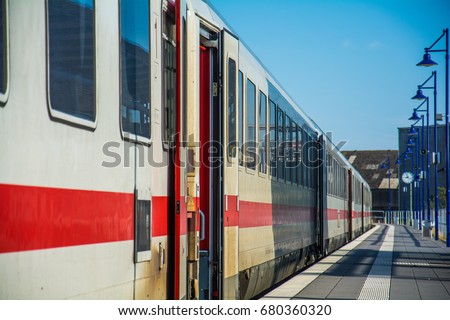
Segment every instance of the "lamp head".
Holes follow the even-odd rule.
[[[401,163],[400,159],[397,159],[395,163],[396,165],[400,165]]]
[[[413,152],[409,146],[406,151],[406,154],[412,154]],[[406,157],[405,158],[406,160]]]
[[[422,100],[426,99],[426,96],[424,96],[422,90],[419,88],[417,91],[416,95],[411,98],[411,99],[418,100]]]
[[[413,136],[418,134],[414,127],[415,126],[411,126],[411,128],[408,134],[409,136]]]
[[[415,65],[418,66],[428,67],[437,65],[438,64],[431,59],[431,55],[427,52],[426,52],[423,57],[423,60]]]
[[[411,137],[408,139],[407,146],[412,147],[416,144],[415,143],[412,139]]]
[[[411,117],[408,119],[411,120],[416,121],[421,119],[418,115],[416,110],[415,108]]]

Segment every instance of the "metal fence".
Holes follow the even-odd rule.
[[[419,218],[415,218],[420,216],[419,212],[404,211],[391,211],[377,212],[372,212],[374,222],[383,222],[388,224],[399,225],[404,225],[404,220],[406,215],[406,225],[412,226],[416,229],[421,229],[423,225]],[[439,239],[444,242],[446,242],[446,232],[447,220],[446,209],[440,209],[439,212],[438,224],[439,234]],[[432,210],[431,218],[430,222],[431,232],[431,236],[435,237],[434,236],[434,232],[435,220],[434,210]]]

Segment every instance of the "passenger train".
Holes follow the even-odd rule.
[[[250,299],[371,228],[371,194],[369,186],[321,130],[300,108],[210,5],[202,0],[0,0],[0,289],[0,299]]]

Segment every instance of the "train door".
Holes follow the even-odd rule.
[[[175,166],[178,157],[177,142],[177,92],[176,86],[177,76],[176,34],[175,11],[175,6],[168,2],[163,2],[162,11],[162,119],[162,133],[163,149],[165,153],[167,168],[167,210],[168,214],[167,225],[168,234],[167,251],[167,276],[166,280],[167,286],[167,298],[170,299],[178,298],[179,274],[176,270],[180,263],[179,254],[179,229],[177,233],[178,220],[180,212],[177,203],[180,188],[177,178],[179,170],[179,166]]]
[[[361,228],[361,234],[365,233],[364,232],[364,216],[365,212],[364,203],[365,192],[364,185],[365,184],[361,183],[361,223],[362,221]]]
[[[238,244],[239,228],[238,223],[239,219],[238,214],[238,173],[237,118],[238,76],[239,54],[239,40],[227,31],[223,30],[221,35],[222,43],[222,79],[223,89],[222,93],[223,105],[224,133],[224,201],[223,236],[224,241],[223,266],[223,299],[239,299],[239,274],[238,255],[239,251]]]
[[[317,208],[316,229],[318,252],[321,256],[325,253],[324,242],[324,221],[326,213],[327,203],[327,168],[326,147],[324,137],[322,134],[319,138],[317,148],[319,161],[317,167],[318,172],[317,195],[317,201],[318,205]]]
[[[218,34],[201,25],[200,33],[199,82],[199,101],[200,115],[199,119],[200,147],[200,168],[199,172],[200,184],[200,212],[204,219],[204,237],[200,240],[199,289],[199,299],[221,299],[222,257],[222,223],[223,219],[222,198],[223,165],[222,130],[222,109],[220,101],[219,79],[220,63],[218,54],[219,44]]]
[[[351,241],[353,237],[352,236],[353,229],[352,228],[352,220],[353,212],[352,214],[353,208],[353,187],[352,170],[348,170],[348,215],[347,219],[348,223],[348,241]]]

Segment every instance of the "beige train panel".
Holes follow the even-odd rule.
[[[223,299],[226,300],[237,300],[240,298],[239,289],[239,275],[237,274],[235,275],[224,279],[223,288]]]
[[[180,238],[180,257],[179,264],[180,262],[179,269],[179,295],[180,299],[186,299],[187,292],[186,289],[187,289],[185,284],[187,281],[187,252],[188,254],[187,245],[187,235],[181,235]],[[166,255],[166,262],[168,257]]]
[[[276,247],[278,257],[308,246],[314,243],[313,234],[313,228],[311,224],[305,223],[300,224],[286,225],[279,225],[274,228],[272,226],[252,228],[239,229],[240,236],[239,251],[239,272],[251,267],[276,258],[275,252]],[[279,234],[279,238],[275,239],[274,234]]]
[[[238,242],[238,227],[226,227],[224,233],[224,263],[224,279],[232,276],[238,274],[238,251],[239,247]]]
[[[264,227],[239,229],[239,270],[243,270],[251,266],[255,265],[274,259],[275,255],[273,243],[273,235],[272,226],[266,226]],[[243,252],[250,253],[243,257],[241,253]]]
[[[133,282],[129,282],[117,285],[112,287],[102,289],[97,291],[91,292],[77,296],[72,297],[69,299],[78,300],[131,300],[134,298],[132,293],[133,293],[134,286]],[[124,293],[130,293],[130,296],[124,296]]]
[[[259,173],[244,167],[239,167],[239,196],[240,200],[262,203],[273,203],[275,196],[278,201],[278,204],[294,204],[306,207],[313,204],[315,194],[314,190],[291,184],[277,181]]]
[[[348,214],[348,201],[343,199],[331,196],[327,196],[327,207],[333,210],[337,210],[341,211],[339,217],[341,218],[337,220],[326,220],[327,226],[325,234],[326,238],[332,238],[343,234],[348,231],[348,224],[347,220]]]
[[[326,239],[330,239],[338,236],[343,235],[347,232],[347,228],[346,227],[347,221],[345,220],[337,221],[339,220],[328,220],[328,228],[329,232],[325,235]]]
[[[263,227],[245,228],[239,228],[239,252],[247,251],[255,248],[268,246],[273,245],[274,236],[273,231],[273,226],[261,226]]]
[[[128,299],[134,298],[132,288],[134,273],[133,255],[134,245],[133,241],[125,241],[93,245],[89,245],[43,250],[38,250],[4,254],[0,255],[0,284],[0,299],[41,299],[100,298],[105,297],[107,291],[113,298]]]
[[[162,236],[153,238],[152,239],[152,260],[143,262],[136,264],[136,290],[135,299],[166,299],[166,279],[168,255],[167,244],[167,236]]]
[[[187,66],[186,82],[187,88],[186,93],[187,99],[187,103],[186,107],[188,111],[186,120],[187,126],[187,141],[189,152],[194,152],[194,162],[193,166],[200,163],[200,143],[199,128],[200,122],[199,106],[200,100],[199,91],[200,75],[199,71],[200,59],[200,22],[191,6],[187,11],[187,40],[186,38]],[[188,188],[191,190],[189,196],[197,198],[199,195],[199,171],[198,168],[189,174],[192,176],[188,178]]]
[[[272,203],[271,192],[271,185],[269,179],[262,177],[256,172],[247,168],[240,166],[239,169],[239,200],[250,201],[265,203]],[[256,189],[255,186],[259,186]]]

